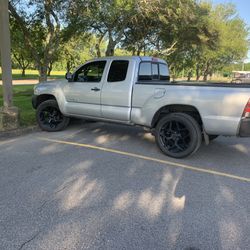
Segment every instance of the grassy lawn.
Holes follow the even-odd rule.
[[[20,110],[20,125],[23,127],[33,125],[35,125],[36,121],[35,120],[35,111],[32,107],[31,100],[33,92],[33,85],[19,86],[21,85],[17,86],[13,86],[14,101],[14,105],[18,107]],[[0,86],[0,106],[4,105],[3,104],[3,92],[1,84]]]
[[[12,72],[12,76],[13,80],[31,79],[38,79],[38,71],[36,70],[32,70],[28,69],[27,68],[25,77],[22,77],[21,74],[21,70],[15,69],[13,69]],[[65,71],[52,71],[51,74],[52,75],[48,77],[48,79],[52,79],[57,78],[55,79],[60,79],[65,77]],[[0,70],[0,81],[2,78],[1,67]]]

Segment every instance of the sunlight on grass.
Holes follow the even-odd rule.
[[[29,69],[25,70],[25,76],[23,76],[21,75],[22,71],[19,69],[12,69],[12,76],[13,80],[31,79],[38,79],[38,75],[39,75],[37,70],[33,70]],[[65,71],[52,71],[50,76],[47,77],[49,78],[64,78],[65,74]],[[1,66],[0,69],[0,80],[2,79],[2,75]]]
[[[37,75],[38,77],[38,71],[36,70],[27,69],[26,71],[26,75]],[[63,75],[63,76],[65,75],[65,71],[53,71],[52,70],[51,75]],[[17,69],[13,69],[12,72],[12,74],[17,74],[15,75],[20,74],[23,72],[21,70]]]

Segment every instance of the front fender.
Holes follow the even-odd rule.
[[[64,115],[65,113],[65,106],[66,100],[62,89],[64,85],[61,81],[55,82],[41,83],[35,86],[34,89],[34,94],[32,98],[32,103],[33,107],[36,107],[37,105],[37,99],[40,97],[38,96],[47,95],[54,96],[58,104],[60,110]]]

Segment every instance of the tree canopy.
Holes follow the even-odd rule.
[[[46,76],[53,64],[66,70],[70,70],[79,64],[92,57],[109,56],[120,54],[159,56],[167,60],[174,74],[185,71],[188,76],[195,75],[198,80],[202,75],[205,81],[208,76],[221,69],[226,65],[241,61],[246,57],[249,45],[248,38],[248,29],[243,20],[239,17],[235,8],[232,4],[214,5],[210,2],[190,0],[89,0],[13,0],[8,4],[11,16],[12,46],[13,57],[23,70],[28,62],[33,64],[39,71],[41,81],[46,80]]]

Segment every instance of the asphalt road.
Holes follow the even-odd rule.
[[[109,124],[80,122],[72,125],[65,131],[56,133],[38,132],[14,138],[0,140],[0,249],[151,249],[184,249],[188,250],[207,249],[250,249],[250,139],[226,138],[220,137],[208,146],[204,146],[192,157],[181,160],[174,160],[163,155],[157,148],[151,135],[140,128]]]

